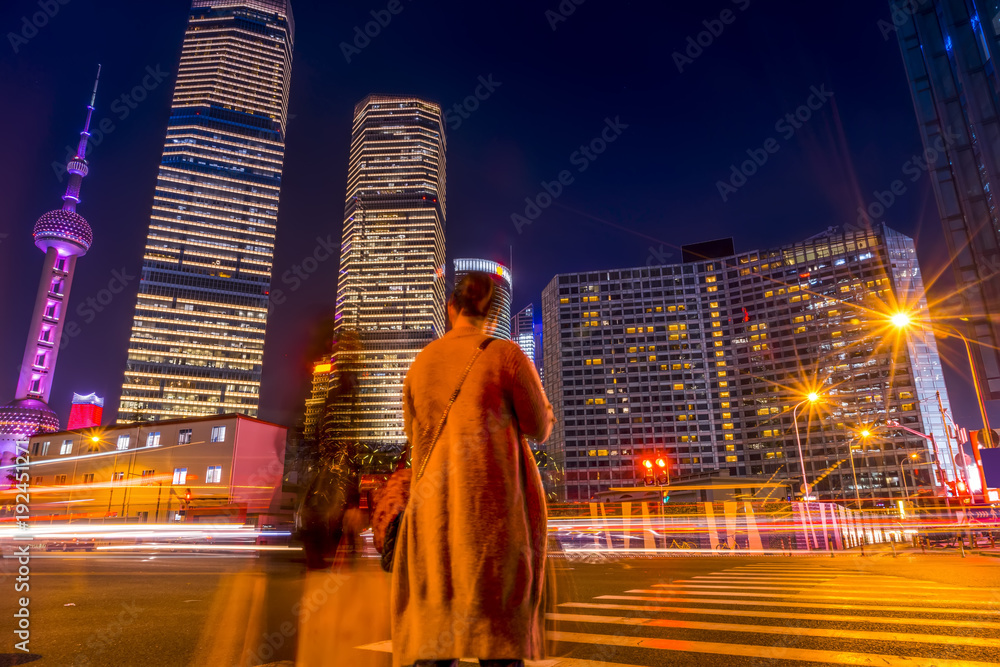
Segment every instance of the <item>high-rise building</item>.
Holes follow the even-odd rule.
[[[257,416],[285,140],[294,33],[293,15],[288,0],[194,0],[182,49],[163,155],[158,175],[118,415],[118,421],[161,420],[229,413]]]
[[[775,476],[799,489],[803,459],[807,480],[819,498],[853,499],[855,486],[850,459],[853,454],[859,497],[885,501],[903,492],[902,467],[910,493],[941,491],[941,471],[953,480],[953,456],[935,395],[939,391],[946,409],[949,400],[933,335],[899,333],[887,323],[891,313],[902,307],[919,317],[928,315],[923,283],[911,239],[882,225],[869,232],[827,233],[784,247],[674,265],[594,271],[556,276],[544,290],[542,300],[547,391],[557,413],[554,434],[545,447],[565,473],[566,498],[577,501],[613,487],[642,484],[644,459],[666,458],[674,477],[723,469],[735,476]],[[937,453],[929,440],[887,426],[888,419],[935,438]],[[796,415],[804,457],[798,455],[795,426]],[[866,440],[855,435],[864,427],[874,434]],[[812,391],[821,398],[813,405],[806,398]]]
[[[318,362],[314,364],[311,383],[310,396],[306,399],[303,423],[303,440],[308,441],[314,441],[319,437],[318,429],[320,425],[330,389],[330,384],[333,373],[333,355],[327,354]]]
[[[512,278],[510,269],[503,265],[493,261],[481,259],[463,259],[454,259],[454,282],[456,286],[469,272],[483,272],[489,274],[493,280],[495,285],[494,298],[484,326],[484,331],[491,336],[511,341]]]
[[[895,27],[911,89],[919,129],[957,284],[961,286],[962,310],[952,324],[965,328],[965,334],[973,343],[977,375],[988,398],[1000,399],[1000,215],[996,192],[1000,185],[1000,85],[995,72],[996,56],[1000,57],[1000,4],[983,0],[923,0],[919,2],[891,0]],[[967,322],[957,321],[960,314]]]
[[[81,395],[74,393],[67,425],[67,430],[74,430],[100,426],[103,416],[104,398],[93,393],[86,395]]]
[[[512,322],[512,330],[513,340],[520,346],[522,350],[532,363],[536,365],[536,345],[534,325],[534,304],[530,304],[516,314]]]
[[[358,344],[335,351],[337,371],[358,376],[357,399],[350,402],[350,414],[340,415],[334,421],[351,431],[340,435],[373,450],[401,449],[405,443],[402,414],[402,382],[415,356],[426,344],[444,333],[446,321],[445,296],[446,144],[440,105],[413,97],[370,95],[356,105],[347,185],[340,270],[335,319],[339,337],[347,330],[358,331]]]
[[[60,420],[48,405],[77,259],[87,253],[93,242],[93,231],[86,219],[76,212],[83,180],[89,174],[89,165],[86,159],[90,127],[98,85],[96,80],[75,156],[67,164],[69,179],[62,208],[46,213],[35,223],[33,234],[35,245],[45,254],[33,312],[28,324],[28,334],[19,374],[14,401],[0,408],[0,460],[14,452],[18,443],[23,443],[33,434],[59,431]]]

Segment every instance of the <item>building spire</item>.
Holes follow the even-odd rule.
[[[88,164],[86,160],[87,147],[90,136],[90,125],[95,107],[96,97],[101,70],[101,66],[99,63],[92,95],[87,111],[85,126],[80,135],[80,140],[75,156],[68,162],[67,171],[70,175],[69,181],[66,192],[63,196],[64,203],[63,210],[75,211],[80,201],[80,192],[83,179],[88,173]]]

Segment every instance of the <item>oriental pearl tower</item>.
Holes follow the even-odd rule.
[[[82,181],[89,171],[86,157],[90,126],[101,69],[98,65],[98,73],[76,154],[67,165],[69,180],[61,209],[46,213],[39,218],[33,229],[35,245],[45,253],[41,276],[16,390],[15,400],[0,408],[0,459],[7,460],[14,452],[18,443],[24,443],[34,434],[60,431],[60,421],[48,404],[77,259],[90,249],[93,239],[91,225],[75,210],[79,203]]]

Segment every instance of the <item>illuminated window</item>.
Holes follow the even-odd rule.
[[[730,433],[726,433],[725,435],[724,433],[724,440],[730,441],[734,440],[734,434]]]
[[[59,455],[66,455],[72,453],[72,440],[64,440],[60,448]]]
[[[684,385],[681,383],[677,383],[673,384],[673,390],[676,391],[681,391],[684,389]]]
[[[116,450],[126,450],[129,448],[130,440],[130,435],[119,435],[117,440]]]
[[[206,483],[220,483],[221,479],[222,466],[208,466],[206,474]]]
[[[174,471],[172,484],[177,485],[186,484],[187,468],[175,468]]]
[[[560,304],[568,304],[569,302],[569,298],[561,298],[560,300]]]
[[[737,456],[733,455],[727,455],[726,458],[726,462],[737,462]]]
[[[726,445],[725,449],[727,450],[725,451],[735,451],[735,446],[734,444],[732,445]]]

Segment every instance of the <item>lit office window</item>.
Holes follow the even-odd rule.
[[[221,479],[222,466],[209,466],[206,473],[206,483],[220,483]]]
[[[213,426],[211,434],[211,442],[224,442],[225,438],[226,426]]]
[[[117,450],[128,450],[130,443],[130,435],[120,435],[117,439]]]
[[[181,485],[186,483],[187,469],[185,468],[175,468],[174,471],[172,484],[177,485]]]
[[[72,453],[72,440],[64,440],[60,448],[60,455],[66,455]]]
[[[145,446],[150,447],[160,446],[160,432],[152,432],[147,434],[147,442]]]

